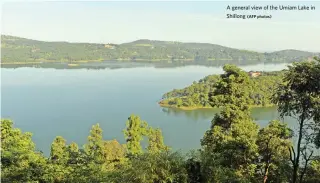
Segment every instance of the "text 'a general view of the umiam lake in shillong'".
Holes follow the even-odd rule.
[[[230,11],[234,12],[239,11],[241,12],[246,11],[250,12],[250,14],[237,14],[233,13],[233,14],[228,13],[226,16],[227,19],[233,18],[242,19],[270,19],[273,17],[272,16],[269,11],[294,11],[296,10],[302,12],[307,11],[311,11],[316,10],[316,7],[311,5],[299,5],[295,6],[287,5],[268,5],[260,6],[256,5],[238,6],[232,6],[228,5],[226,9],[228,10],[226,11]],[[255,14],[250,11],[264,11],[266,11],[260,14]]]

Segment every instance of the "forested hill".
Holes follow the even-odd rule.
[[[203,43],[190,43],[159,41],[155,41],[144,39],[122,44],[103,44],[81,43],[55,42],[48,42],[32,40],[13,36],[2,35],[1,38],[2,63],[29,63],[52,62],[80,62],[113,60],[124,61],[133,61],[140,62],[147,61],[158,62],[165,61],[170,63],[179,62],[201,62],[218,63],[253,64],[263,62],[288,62],[299,61],[307,59],[318,54],[314,53],[295,50],[287,50],[268,53],[261,53],[252,51],[235,49],[213,44]]]
[[[190,86],[180,89],[175,89],[171,91],[164,94],[162,100],[159,104],[164,107],[173,107],[190,110],[200,108],[210,108],[214,107],[218,105],[215,94],[215,90],[219,83],[220,78],[221,80],[221,75],[210,75],[205,77],[197,82],[193,82]],[[249,82],[247,85],[242,85],[241,89],[248,91],[249,93],[248,103],[252,106],[260,107],[272,105],[271,100],[271,96],[274,91],[276,86],[281,82],[284,75],[286,71],[276,71],[272,72],[253,72],[260,74],[255,77],[250,76],[248,72]]]

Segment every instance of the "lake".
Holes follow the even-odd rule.
[[[150,125],[162,129],[165,143],[174,149],[186,151],[191,149],[200,147],[200,140],[205,132],[210,126],[210,122],[217,110],[203,109],[191,111],[185,111],[160,107],[157,103],[164,93],[176,88],[180,88],[190,85],[193,81],[197,81],[207,75],[223,73],[222,67],[188,66],[183,67],[167,68],[142,67],[98,70],[78,69],[23,68],[12,69],[6,68],[1,68],[1,117],[14,119],[15,126],[22,129],[33,133],[33,139],[36,144],[36,148],[48,155],[50,151],[50,146],[55,136],[63,136],[69,143],[73,141],[81,145],[85,144],[90,129],[93,124],[99,123],[103,130],[104,139],[109,140],[116,139],[121,143],[125,142],[122,131],[125,127],[126,120],[132,114],[138,115]],[[252,110],[252,117],[262,126],[266,125],[270,120],[279,118],[275,106],[266,108],[256,108]],[[240,67],[246,70],[273,71],[285,69],[287,64],[261,64]],[[291,118],[285,121],[290,122]]]

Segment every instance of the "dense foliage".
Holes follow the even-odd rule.
[[[39,41],[11,36],[1,35],[1,57],[2,63],[10,63],[17,62],[21,63],[44,62],[63,62],[86,61],[118,60],[127,61],[146,61],[159,62],[161,61],[178,62],[182,61],[187,62],[193,61],[198,62],[219,62],[221,66],[226,63],[243,64],[251,64],[263,62],[285,62],[300,61],[309,57],[314,56],[315,53],[293,50],[287,50],[269,53],[262,53],[251,51],[235,49],[213,44],[201,43],[189,43],[173,42],[146,40],[138,40],[130,43],[126,43],[117,45],[113,44],[72,43],[64,42],[49,42]]]
[[[319,83],[320,75],[320,59],[317,59],[318,62],[310,62],[294,63],[286,73],[282,83],[277,87],[277,91],[274,93],[273,100],[278,106],[278,110],[282,117],[289,116],[296,118],[299,126],[298,133],[297,149],[291,148],[290,151],[290,159],[292,163],[294,171],[293,174],[292,182],[295,183],[302,180],[308,164],[311,159],[314,152],[314,145],[318,147],[319,143],[318,139],[320,132],[320,81]],[[305,167],[300,174],[300,178],[298,178],[299,172],[299,168],[301,164]]]
[[[249,94],[248,90],[244,90],[239,86],[246,85],[250,82],[247,74],[231,64],[224,66],[225,74],[221,75],[214,91],[215,98],[218,102],[219,106],[224,106],[220,114],[216,114],[212,122],[211,127],[205,134],[201,142],[203,149],[203,153],[208,158],[214,160],[214,164],[209,160],[206,170],[207,170],[206,182],[214,182],[218,179],[222,178],[223,182],[237,181],[242,182],[250,182],[255,172],[256,166],[255,161],[258,156],[258,147],[256,143],[258,132],[258,125],[251,119],[249,109]],[[220,171],[221,168],[223,172]]]
[[[42,153],[35,150],[35,145],[32,141],[30,132],[24,133],[19,129],[14,127],[12,121],[7,119],[1,119],[1,182],[8,182],[77,183],[185,183],[256,183],[264,182],[277,183],[297,182],[302,183],[320,183],[320,157],[312,152],[316,151],[319,146],[319,130],[320,92],[319,81],[320,62],[305,63],[295,64],[286,71],[283,82],[279,83],[273,97],[273,101],[277,103],[281,114],[297,117],[297,122],[300,126],[300,130],[290,129],[287,124],[273,119],[265,128],[260,128],[250,116],[250,92],[254,87],[247,73],[233,65],[224,65],[225,73],[219,76],[215,76],[215,88],[212,92],[216,105],[222,109],[213,119],[210,127],[205,133],[201,141],[201,148],[184,155],[178,152],[172,152],[169,147],[165,145],[161,130],[152,128],[138,116],[134,115],[129,116],[124,133],[126,144],[121,145],[116,140],[108,141],[103,139],[103,132],[99,124],[93,125],[90,131],[87,142],[82,148],[75,143],[66,144],[66,140],[60,136],[55,138],[51,146],[51,152],[49,157],[45,157]],[[292,142],[295,137],[302,140],[296,147]],[[148,144],[146,148],[142,148],[141,143],[144,138]],[[309,150],[310,144],[314,147]],[[309,124],[308,129],[304,124]],[[248,87],[244,90],[243,85]]]
[[[160,105],[169,107],[190,108],[196,108],[215,107],[220,105],[215,94],[216,90],[219,85],[218,81],[220,77],[219,75],[209,75],[202,79],[197,82],[193,82],[193,84],[189,86],[182,89],[175,89],[171,91],[164,94],[163,99],[160,103]],[[249,97],[247,102],[249,106],[265,106],[272,105],[271,98],[272,94],[275,90],[275,88],[278,84],[282,82],[282,78],[285,72],[281,71],[277,71],[275,72],[262,72],[260,76],[256,77],[249,77],[247,82],[240,85],[238,87],[247,92]]]

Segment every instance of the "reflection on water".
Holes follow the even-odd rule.
[[[220,109],[204,109],[188,110],[184,110],[176,108],[164,108],[166,107],[162,108],[162,111],[168,115],[172,115],[178,117],[185,116],[191,119],[195,122],[206,121],[211,121],[216,113],[220,112],[222,110]],[[255,121],[262,127],[266,126],[270,120],[279,120],[284,122],[287,123],[293,122],[293,118],[286,117],[285,119],[281,119],[277,110],[277,106],[274,106],[270,107],[262,107],[252,108],[251,111],[251,115],[253,120]]]
[[[219,109],[205,109],[187,110],[183,110],[176,108],[162,108],[162,111],[168,114],[169,115],[173,115],[178,117],[185,116],[191,119],[196,122],[202,121],[206,120],[207,122],[208,120],[211,121],[211,120],[214,116],[214,115],[220,111]]]

